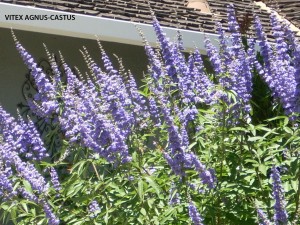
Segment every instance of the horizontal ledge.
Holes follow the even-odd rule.
[[[5,28],[9,28],[42,33],[67,36],[88,39],[96,39],[96,35],[103,41],[115,42],[125,44],[143,46],[142,40],[135,26],[140,27],[148,41],[152,46],[156,46],[157,41],[152,25],[106,18],[58,11],[18,5],[5,3],[0,3],[0,27]],[[166,27],[162,27],[167,36],[171,38],[175,37],[179,30],[183,39],[183,45],[186,52],[193,50],[196,46],[201,52],[205,52],[205,46],[204,41],[205,37],[209,38],[215,46],[218,46],[218,36],[214,34],[172,28]],[[38,18],[42,18],[45,20],[31,20],[29,15],[39,15]],[[68,18],[74,18],[71,20],[57,20],[54,18],[63,18],[64,14],[68,16]],[[22,17],[7,18],[8,15],[21,15]]]

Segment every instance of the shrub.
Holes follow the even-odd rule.
[[[220,46],[219,50],[206,39],[207,54],[215,74],[208,74],[197,49],[186,59],[182,51],[183,47],[180,33],[176,42],[170,42],[154,16],[153,25],[160,47],[159,51],[154,50],[140,31],[149,60],[148,73],[144,79],[144,87],[138,88],[131,72],[125,70],[120,59],[119,69],[115,68],[99,42],[103,65],[97,65],[84,46],[81,51],[89,71],[87,78],[74,73],[61,56],[64,72],[60,72],[52,54],[46,49],[53,73],[51,77],[45,74],[13,34],[17,49],[31,73],[38,91],[28,103],[32,111],[52,127],[54,131],[41,137],[30,118],[13,118],[0,107],[0,154],[1,170],[0,175],[1,205],[3,224],[10,220],[15,224],[66,224],[70,225],[89,224],[254,224],[289,224],[297,224],[299,212],[299,130],[298,126],[299,100],[299,43],[287,24],[281,24],[272,13],[271,18],[275,43],[270,43],[263,32],[259,19],[254,20],[262,60],[257,60],[255,49],[256,40],[250,38],[245,48],[232,5],[228,7],[229,36],[218,23]],[[55,150],[43,143],[52,143],[54,139],[59,139],[60,146]],[[258,93],[264,93],[265,102],[258,98]]]

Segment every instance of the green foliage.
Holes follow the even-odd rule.
[[[65,141],[59,152],[61,158],[68,149],[69,153],[68,157],[52,163],[43,162],[39,167],[46,168],[53,165],[59,172],[62,189],[58,195],[53,188],[48,194],[50,204],[60,219],[62,225],[99,224],[113,225],[122,224],[176,225],[181,224],[190,224],[187,208],[189,198],[195,203],[204,219],[204,224],[221,225],[256,224],[256,206],[263,208],[268,212],[270,218],[273,214],[271,209],[274,203],[271,194],[270,169],[274,164],[282,168],[282,180],[286,199],[288,203],[287,207],[291,220],[297,218],[299,207],[299,181],[300,177],[299,162],[300,130],[296,125],[290,123],[288,117],[282,116],[274,117],[258,123],[260,118],[251,118],[256,121],[254,125],[250,119],[233,126],[229,125],[230,115],[220,113],[220,109],[225,111],[232,106],[221,103],[208,109],[199,109],[199,114],[194,124],[190,124],[190,128],[201,127],[198,131],[192,130],[190,149],[198,155],[207,166],[215,169],[218,181],[215,189],[209,190],[201,184],[195,175],[194,171],[186,171],[189,175],[187,180],[181,180],[172,173],[162,155],[165,147],[166,132],[155,128],[131,136],[129,143],[132,161],[124,165],[114,166],[103,159],[89,149],[71,145]],[[2,223],[6,224],[9,220],[15,224],[47,224],[42,209],[34,203],[20,198],[12,201],[2,201],[1,206]],[[91,217],[87,206],[94,200],[99,203],[100,209],[96,217]],[[169,205],[170,198],[175,196],[176,192],[180,193],[181,198],[179,204]],[[33,192],[29,183],[20,179],[16,186],[22,182],[28,192]],[[172,183],[178,187],[175,192],[170,194]],[[190,188],[189,183],[194,183],[196,188]],[[141,93],[149,94],[146,87]],[[153,141],[154,136],[159,136],[159,140]],[[228,93],[234,98],[235,93]]]
[[[252,114],[248,117],[238,115],[238,121],[233,121],[238,100],[235,91],[225,92],[228,102],[221,98],[214,105],[197,105],[198,115],[187,126],[190,146],[188,150],[196,155],[207,167],[215,170],[217,181],[215,188],[210,189],[202,183],[195,170],[188,168],[184,177],[175,176],[162,154],[168,150],[168,124],[160,114],[162,125],[158,126],[146,118],[147,127],[133,132],[126,141],[132,161],[124,164],[116,164],[110,163],[88,148],[76,142],[71,142],[60,136],[62,143],[48,161],[35,162],[35,166],[41,173],[53,166],[58,172],[61,189],[58,193],[52,186],[46,196],[49,204],[60,220],[60,225],[139,225],[181,225],[191,224],[188,208],[191,201],[195,204],[203,219],[203,224],[220,225],[250,225],[257,224],[256,208],[263,208],[267,213],[269,218],[273,217],[274,200],[272,196],[272,181],[270,177],[270,170],[274,164],[280,169],[281,177],[287,203],[287,210],[291,224],[298,224],[300,201],[300,170],[299,166],[300,130],[297,121],[290,122],[289,118],[282,115],[282,107],[278,104],[273,105],[269,89],[258,76],[254,76],[254,86],[252,102]],[[41,206],[20,196],[11,199],[2,201],[0,206],[2,223],[43,225],[49,223]],[[175,109],[182,110],[187,106],[181,101],[179,93],[170,80],[164,81],[160,78],[157,84],[165,84],[165,95],[171,99],[169,107],[175,123],[180,129],[182,125]],[[15,191],[21,185],[28,193],[35,194],[29,182],[19,176],[11,178],[15,181]],[[145,97],[154,96],[151,78],[144,78],[145,86],[138,91]],[[51,131],[45,137],[46,143],[59,133],[59,126],[53,122]],[[91,214],[89,207],[94,200],[99,204],[99,208]],[[179,197],[177,203],[171,203],[175,197]],[[44,173],[46,179],[50,184],[50,177]]]

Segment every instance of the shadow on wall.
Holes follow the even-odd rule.
[[[100,51],[95,40],[91,40],[60,36],[15,30],[15,34],[20,42],[35,59],[37,61],[47,58],[43,45],[44,42],[50,51],[51,52],[58,56],[58,52],[61,51],[66,61],[71,68],[77,66],[83,74],[88,70],[84,62],[81,54],[79,50],[83,46],[87,47],[93,59],[101,65]],[[21,86],[25,81],[25,75],[28,71],[16,49],[9,29],[0,28],[0,48],[1,52],[0,57],[0,104],[9,112],[16,117],[17,111],[17,104],[23,101]],[[115,54],[124,61],[123,62],[126,69],[130,69],[137,79],[137,80],[141,80],[145,71],[147,70],[147,59],[143,47],[109,42],[102,42],[103,47],[114,63],[115,67],[118,68],[118,64],[113,54]]]
[[[66,62],[72,68],[77,66],[83,75],[88,69],[79,50],[84,46],[85,46],[96,63],[102,66],[100,51],[95,40],[91,40],[69,37],[15,30],[15,33],[18,39],[23,46],[34,58],[38,62],[47,58],[43,45],[44,42],[51,53],[53,53],[59,58],[59,51],[61,51]],[[29,72],[16,49],[12,38],[10,29],[0,28],[0,48],[1,52],[0,57],[0,103],[4,108],[6,110],[14,116],[17,116],[17,105],[22,102],[26,103],[22,94],[22,87],[26,80],[26,75]],[[126,70],[130,69],[137,81],[138,85],[142,85],[143,74],[147,72],[147,65],[148,61],[143,47],[141,46],[127,45],[118,43],[106,42],[102,42],[103,47],[114,63],[115,68],[120,68],[114,54],[123,59],[123,63]],[[211,68],[207,60],[204,60],[209,73],[212,72],[210,68]],[[184,55],[188,58],[188,53]]]

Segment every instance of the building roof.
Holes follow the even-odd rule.
[[[226,29],[227,23],[227,5],[231,3],[235,6],[237,16],[243,33],[253,34],[253,27],[251,25],[254,14],[259,15],[264,28],[269,37],[271,38],[269,20],[270,10],[263,8],[258,4],[251,0],[230,0],[226,1],[222,0],[0,0],[3,3],[33,7],[36,9],[44,9],[91,16],[97,18],[106,18],[123,21],[134,22],[144,24],[152,24],[152,19],[151,14],[149,9],[151,8],[160,22],[162,26],[178,29],[216,34],[215,22],[220,21]],[[277,0],[279,5],[285,2],[290,2],[299,6],[300,3],[293,3],[299,0]],[[195,5],[204,3],[207,5],[207,10],[194,8]],[[291,18],[292,21],[296,21],[295,12],[293,17],[287,17],[293,14],[288,13],[282,9],[280,13],[286,12],[286,19]],[[267,4],[273,7],[273,4],[269,3]],[[299,29],[300,24],[296,23]]]
[[[271,8],[278,12],[281,16],[285,18],[295,25],[296,27],[300,28],[300,1],[298,0],[266,0],[266,5]]]
[[[203,31],[209,33],[215,33],[215,22],[219,21],[226,25],[226,5],[230,3],[234,3],[240,23],[241,22],[247,23],[246,19],[252,19],[253,12],[259,15],[267,28],[269,12],[260,8],[250,0],[231,0],[227,1],[221,0],[207,0],[211,13],[202,13],[199,9],[187,7],[190,0],[104,0],[24,0],[0,0],[0,2],[22,5],[74,13],[115,19],[151,24],[151,17],[149,9],[149,4],[155,13],[158,19],[163,26],[171,27],[196,31]],[[198,0],[198,2],[203,2],[203,0]]]

